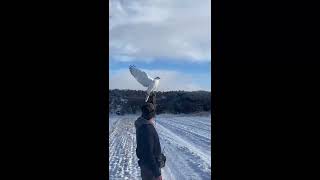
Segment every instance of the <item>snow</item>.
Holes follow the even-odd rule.
[[[204,180],[211,179],[211,116],[204,116],[176,115],[164,114],[156,117],[156,129],[159,135],[161,146],[167,158],[166,166],[162,170],[162,176],[164,180],[178,180],[182,179],[189,180]],[[140,169],[137,162],[138,160],[135,153],[136,145],[134,122],[138,117],[138,115],[127,115],[123,116],[109,116],[109,175],[111,180],[130,179],[130,180],[141,179],[140,174]]]

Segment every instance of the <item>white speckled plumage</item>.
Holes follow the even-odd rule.
[[[158,87],[160,78],[159,77],[153,78],[150,77],[146,72],[142,71],[134,66],[135,65],[131,65],[129,68],[130,72],[137,81],[145,87],[147,87],[146,94],[147,92],[147,95],[145,101],[146,103],[148,100],[149,96],[151,92],[156,91],[157,87]]]

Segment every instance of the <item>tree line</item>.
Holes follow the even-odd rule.
[[[186,91],[169,91],[163,92],[159,91],[155,92],[156,96],[156,114],[171,113],[176,114],[183,113],[187,114],[199,112],[211,112],[211,92],[203,91],[194,91],[190,92]],[[109,90],[109,112],[122,115],[125,114],[132,114],[141,113],[140,107],[144,104],[145,96],[146,98],[145,91],[137,90],[123,90],[116,89],[112,90]]]

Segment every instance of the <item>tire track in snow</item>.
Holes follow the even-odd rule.
[[[203,152],[199,149],[183,139],[165,127],[160,124],[157,124],[157,131],[158,131],[162,147],[162,149],[165,145],[165,154],[167,158],[166,168],[164,168],[164,172],[168,178],[167,179],[173,180],[177,179],[178,180],[182,179],[189,180],[202,180],[211,179],[211,155]]]
[[[159,118],[157,122],[163,126],[164,127],[165,127],[173,133],[178,135],[180,137],[194,146],[199,148],[203,152],[210,154],[211,146],[211,134],[210,129],[205,132],[204,131],[202,126],[198,125],[198,127],[191,126],[184,123],[179,123],[184,120],[182,119],[179,121],[174,121],[171,119],[163,119]]]
[[[123,117],[125,118],[120,119],[114,124],[113,129],[110,130],[109,135],[109,179],[114,180],[123,180],[130,179],[134,180],[140,178],[140,170],[138,166],[137,159],[135,152],[136,144],[135,135],[135,131],[132,119],[127,117]]]
[[[211,137],[206,137],[206,133],[203,133],[207,125],[212,122],[208,119],[201,119],[203,122],[201,126],[196,127],[195,124],[197,120],[197,117],[180,117],[176,120],[173,115],[166,117],[162,117],[160,121],[157,121],[156,129],[158,131],[162,149],[165,146],[165,154],[167,157],[166,167],[162,168],[162,175],[164,180],[178,180],[182,179],[187,180],[204,180],[211,179],[211,156],[210,151],[205,151],[196,144],[206,143],[209,139],[211,143]],[[140,169],[137,162],[138,160],[135,153],[136,145],[136,138],[134,124],[134,122],[139,115],[133,115],[129,116],[121,116],[115,121],[113,118],[112,126],[109,130],[109,179],[114,180],[133,179],[131,180],[141,179],[140,174]],[[203,147],[208,147],[207,145]]]

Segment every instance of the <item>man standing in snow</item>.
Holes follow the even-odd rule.
[[[155,109],[154,103],[155,98],[153,95],[146,104],[141,107],[142,113],[141,117],[138,118],[135,122],[136,132],[137,146],[136,153],[139,160],[138,162],[141,170],[141,174],[142,180],[162,180],[161,169],[158,164],[157,159],[161,153],[161,148],[159,140],[158,134],[154,126],[154,119],[156,114]]]

